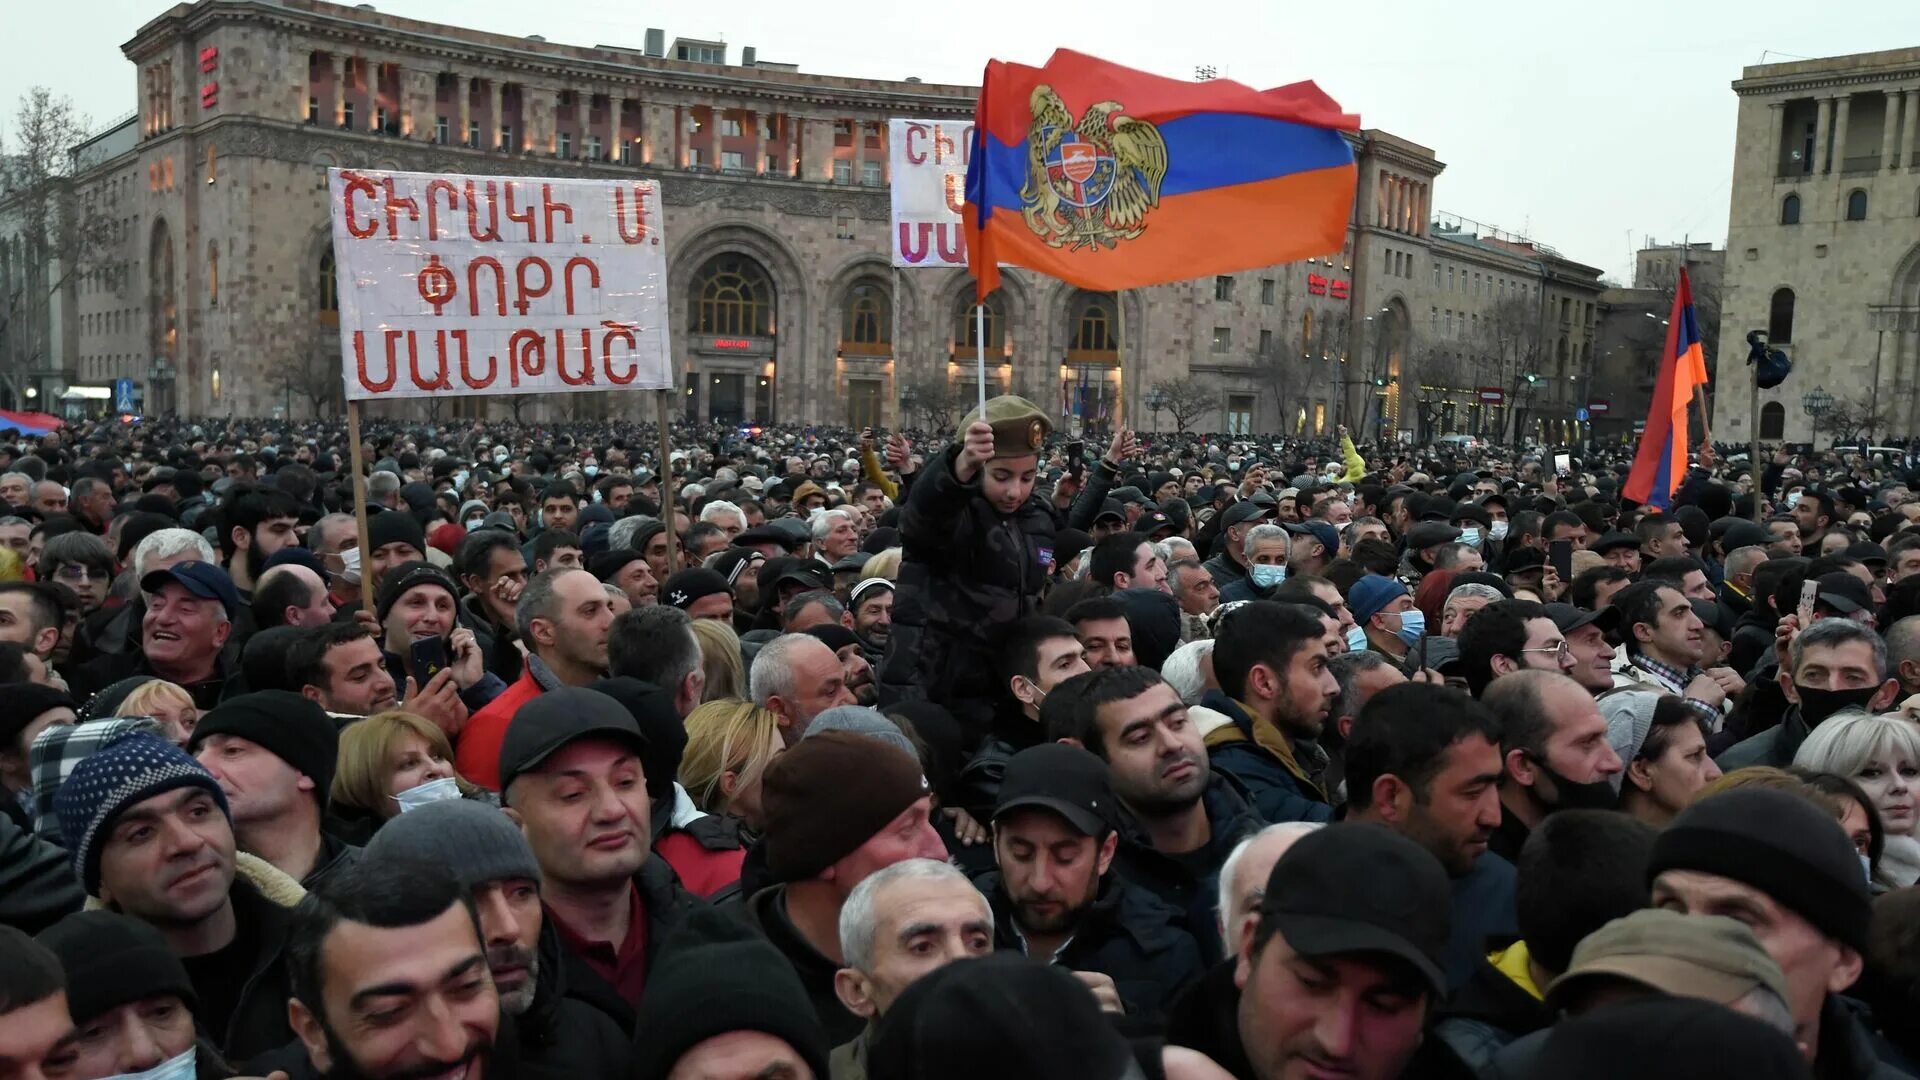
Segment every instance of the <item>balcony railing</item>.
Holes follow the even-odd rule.
[[[1870,154],[1844,158],[1842,162],[1842,175],[1848,175],[1870,174],[1879,171],[1882,163],[1881,154]]]

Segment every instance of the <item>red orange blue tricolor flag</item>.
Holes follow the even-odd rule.
[[[1357,178],[1352,152],[1341,131],[1357,129],[1360,122],[1309,81],[1259,92],[1230,80],[1191,82],[1155,76],[1061,49],[1041,68],[992,60],[982,80],[966,182],[967,257],[981,298],[997,287],[1000,264],[1022,266],[1091,290],[1116,290],[1224,273],[1338,252],[1344,244]]]
[[[1685,478],[1689,433],[1689,407],[1695,396],[1695,388],[1709,385],[1688,273],[1682,268],[1668,325],[1667,338],[1646,424],[1622,495],[1644,505],[1667,509],[1671,504],[1672,494]]]

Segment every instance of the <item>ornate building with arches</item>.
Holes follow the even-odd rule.
[[[1826,443],[1870,432],[1819,430],[1801,400],[1819,386],[1854,414],[1877,413],[1871,434],[1881,438],[1920,436],[1920,47],[1879,52],[1747,67],[1732,85],[1739,107],[1721,329],[1723,349],[1740,349],[1748,331],[1761,330],[1795,361],[1793,373],[1781,387],[1760,391],[1759,435],[1763,440]],[[1743,443],[1753,435],[1751,370],[1743,363],[1722,362],[1714,393],[1714,436]]]
[[[88,206],[119,221],[117,249],[79,283],[64,378],[83,385],[133,379],[144,408],[190,414],[327,416],[338,411],[338,307],[328,230],[325,169],[340,166],[513,175],[657,178],[665,205],[672,340],[683,415],[700,421],[894,427],[933,422],[973,399],[977,350],[984,339],[988,391],[1028,395],[1072,429],[1174,427],[1161,386],[1189,378],[1208,406],[1184,422],[1208,431],[1328,431],[1338,424],[1414,438],[1505,423],[1480,406],[1472,361],[1481,314],[1511,296],[1546,342],[1558,341],[1560,376],[1584,364],[1599,272],[1520,239],[1444,221],[1433,211],[1432,186],[1444,166],[1430,149],[1375,129],[1352,134],[1361,179],[1344,252],[1322,259],[1114,294],[1092,294],[1038,275],[1009,270],[977,323],[967,274],[954,270],[890,268],[886,120],[971,118],[975,87],[812,75],[710,42],[673,42],[650,30],[642,47],[572,46],[413,20],[317,0],[204,0],[174,5],[137,29],[123,47],[139,86],[138,112],[90,146],[75,189]],[[630,414],[633,403],[588,394],[380,406],[436,416]],[[1557,378],[1527,400],[1531,424],[1572,419],[1572,379]]]

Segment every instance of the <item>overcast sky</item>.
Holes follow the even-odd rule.
[[[769,0],[657,0],[644,4],[589,0],[374,0],[382,12],[573,44],[641,45],[649,25],[676,36],[725,38],[737,63],[742,45],[814,73],[974,84],[989,57],[1038,64],[1061,45],[1166,75],[1189,78],[1199,64],[1258,87],[1312,78],[1365,123],[1433,148],[1447,166],[1434,192],[1434,208],[1531,236],[1618,278],[1630,277],[1631,251],[1644,237],[1725,240],[1736,100],[1728,85],[1749,64],[1920,45],[1920,4],[1910,0],[1851,0],[1836,17],[1802,0],[1628,0],[1605,4],[1407,0],[1211,0],[1198,4],[1121,0],[1100,4],[989,0],[947,4]],[[118,51],[141,24],[166,8],[155,0],[1,0],[8,55],[0,68],[0,122],[10,127],[17,99],[32,84],[53,86],[101,124],[134,109],[138,92],[135,72]]]

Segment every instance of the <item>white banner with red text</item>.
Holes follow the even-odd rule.
[[[345,391],[349,400],[674,389],[668,327],[666,250],[659,188],[655,182],[479,176],[330,168],[329,182]]]
[[[889,164],[891,183],[892,265],[897,268],[926,267],[967,267],[964,229],[961,214],[968,157],[974,124],[966,120],[927,121],[889,120]]]

